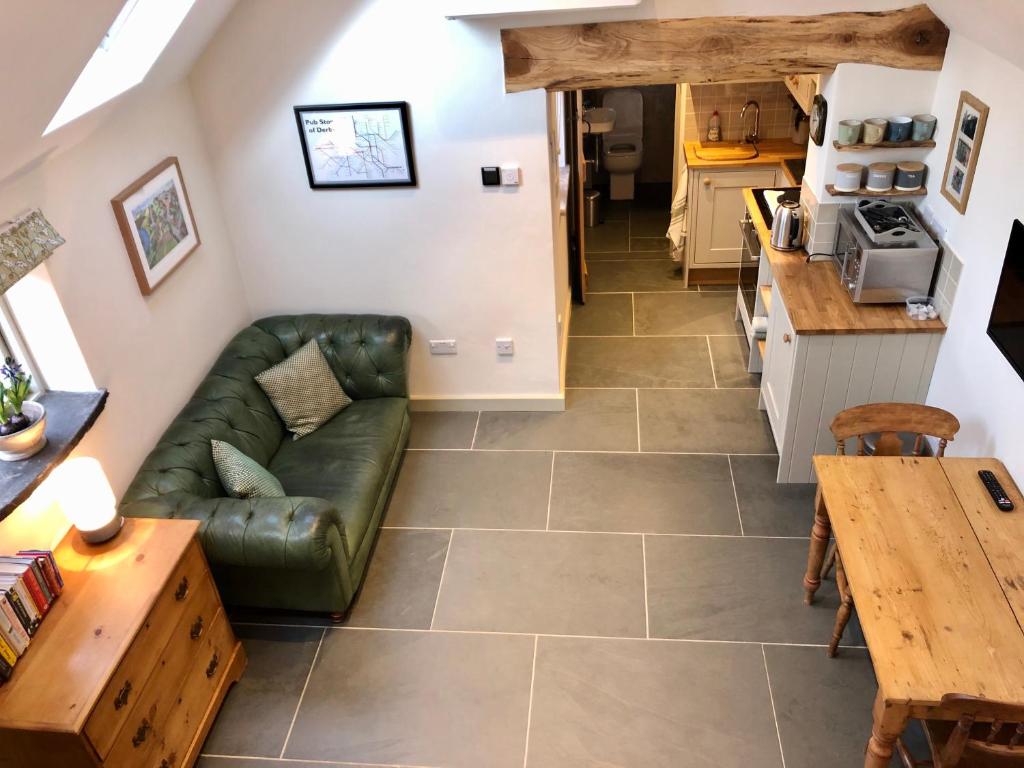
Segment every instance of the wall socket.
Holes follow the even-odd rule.
[[[454,339],[432,339],[428,341],[431,355],[455,355],[458,353],[457,346],[457,341]]]
[[[501,337],[496,339],[496,351],[498,356],[514,356],[514,343],[512,338],[506,337]]]

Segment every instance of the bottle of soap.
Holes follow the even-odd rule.
[[[718,111],[716,109],[709,118],[707,136],[707,140],[710,142],[716,142],[721,140],[721,119]]]

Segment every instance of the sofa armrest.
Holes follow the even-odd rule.
[[[256,498],[251,499],[205,498],[183,494],[169,494],[134,501],[122,507],[122,513],[131,517],[154,517],[200,520],[202,524],[199,533],[205,553],[212,563],[235,566],[311,570],[322,570],[340,555],[346,564],[351,557],[340,513],[329,501],[311,497]]]

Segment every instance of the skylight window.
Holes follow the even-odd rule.
[[[196,0],[128,0],[93,54],[44,132],[44,136],[63,126],[135,86],[143,80],[187,15]]]

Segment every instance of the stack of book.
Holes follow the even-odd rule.
[[[26,651],[41,622],[63,589],[63,580],[51,551],[27,550],[19,552],[16,556],[0,556],[0,684],[10,679],[17,661]]]

